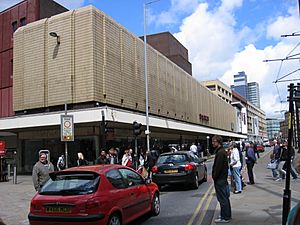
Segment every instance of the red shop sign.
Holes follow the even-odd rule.
[[[6,142],[4,141],[0,141],[0,156],[5,156],[6,154]]]

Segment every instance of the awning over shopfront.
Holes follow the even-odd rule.
[[[120,123],[131,124],[136,121],[145,125],[146,123],[146,118],[144,114],[139,113],[126,110],[109,107],[101,107],[78,110],[68,110],[68,114],[73,115],[75,124],[95,122],[99,122],[102,121],[102,115],[104,115],[106,121]],[[61,124],[60,116],[64,115],[64,111],[59,111],[57,112],[53,112],[18,116],[0,119],[0,132],[12,131],[16,129],[21,129],[38,127],[51,126],[56,126]],[[216,129],[194,124],[186,123],[181,121],[177,121],[172,119],[149,115],[149,123],[150,127],[162,128],[166,129],[179,130],[190,132],[202,133],[209,135],[218,135],[235,138],[246,139],[247,135],[243,135],[232,132]]]

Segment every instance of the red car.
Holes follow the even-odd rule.
[[[257,145],[257,151],[260,152],[264,152],[265,151],[265,147],[262,145]]]
[[[50,179],[33,198],[31,202],[30,212],[28,218],[31,225],[50,224],[60,225],[67,224],[71,225],[82,224],[113,225],[117,225],[126,224],[144,214],[149,213],[155,216],[160,213],[160,202],[158,186],[149,179],[143,179],[139,174],[129,167],[118,165],[97,165],[95,166],[87,166],[70,168],[62,171],[55,172],[50,174]]]

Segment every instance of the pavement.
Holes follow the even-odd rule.
[[[241,194],[231,194],[230,198],[232,210],[232,220],[227,224],[238,225],[282,225],[282,210],[283,192],[285,185],[285,181],[273,181],[271,174],[271,170],[266,169],[266,166],[269,160],[269,151],[262,154],[254,168],[255,178],[255,185],[247,185]],[[13,184],[11,176],[9,182],[0,182],[0,223],[1,225],[1,218],[5,225],[28,225],[27,215],[29,211],[31,198],[35,193],[32,183],[31,176],[17,176],[17,184]],[[291,206],[294,206],[300,199],[300,179],[295,180],[291,180]],[[210,224],[215,224],[214,221],[221,212],[218,204],[214,214],[213,222]],[[244,169],[244,176],[247,182],[246,172]]]
[[[233,194],[232,191],[230,197],[232,212],[232,220],[227,224],[236,225],[282,225],[282,213],[283,191],[285,188],[285,180],[281,181],[277,181],[273,180],[271,170],[267,169],[266,168],[269,158],[270,149],[269,149],[261,155],[254,167],[255,179],[255,185],[247,185],[241,194]],[[300,201],[300,180],[299,178],[295,180],[291,179],[291,208]],[[211,224],[217,224],[213,221],[220,215],[220,208],[218,204],[214,214],[214,218]],[[247,183],[248,179],[247,172],[244,168],[243,175]]]

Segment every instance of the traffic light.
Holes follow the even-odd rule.
[[[142,124],[135,121],[133,123],[133,134],[136,135],[136,136],[141,134],[142,130],[141,131]]]

